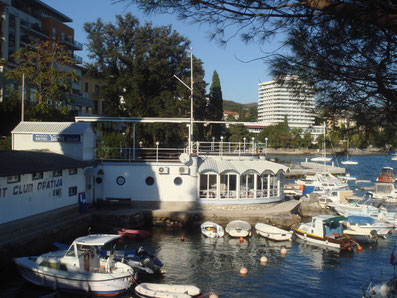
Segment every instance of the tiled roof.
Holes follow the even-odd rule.
[[[95,161],[82,161],[59,154],[40,151],[19,151],[15,150],[5,151],[0,151],[0,177],[2,177],[20,174],[26,174],[44,171],[51,171],[72,168],[82,168],[93,165]]]

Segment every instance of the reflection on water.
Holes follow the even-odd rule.
[[[132,241],[119,244],[121,248],[137,249],[140,245],[155,254],[164,264],[165,276],[153,282],[197,285],[201,289],[203,294],[213,292],[222,297],[360,297],[362,293],[360,287],[372,277],[376,280],[382,270],[384,278],[391,276],[393,271],[389,261],[390,255],[395,243],[395,237],[390,235],[389,239],[383,240],[376,245],[363,246],[362,252],[341,252],[319,247],[313,246],[298,240],[283,242],[276,242],[254,235],[240,244],[240,240],[227,237],[216,239],[205,238],[199,231],[188,232],[166,231],[160,228],[152,230],[152,238],[137,242]],[[15,295],[7,295],[7,297],[39,297],[52,292],[23,282],[23,286],[18,288]],[[248,273],[245,277],[239,274],[242,267],[248,268]],[[261,264],[260,259],[264,255],[268,260],[266,265]],[[280,252],[282,247],[287,248],[287,254],[283,257]],[[132,291],[125,297],[133,295]],[[58,297],[69,297],[63,294]],[[183,234],[184,241],[180,240]]]

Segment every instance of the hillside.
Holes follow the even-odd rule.
[[[232,101],[227,100],[223,100],[223,110],[235,112],[239,113],[240,115],[239,121],[257,121],[257,103],[255,103],[243,104]]]

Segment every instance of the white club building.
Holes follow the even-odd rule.
[[[187,148],[162,148],[158,145],[154,148],[143,148],[134,144],[139,144],[133,133],[133,147],[105,148],[101,143],[95,128],[96,123],[113,122],[131,122],[135,132],[135,126],[144,123],[168,122],[190,124],[190,119],[127,118],[119,119],[103,117],[76,117],[76,122],[62,123],[36,122],[21,122],[12,132],[12,151],[0,151],[0,157],[4,166],[0,173],[0,200],[1,224],[8,223],[28,217],[77,205],[83,200],[90,204],[120,201],[129,202],[131,207],[144,207],[154,209],[160,209],[164,207],[185,210],[200,204],[258,204],[279,202],[284,199],[284,174],[289,171],[289,167],[266,160],[264,153],[256,147],[255,143],[246,144],[222,142],[196,142]]]

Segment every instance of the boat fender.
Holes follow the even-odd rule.
[[[328,240],[327,238],[325,242],[326,244],[327,246],[328,244]]]
[[[304,233],[304,240],[307,240],[307,235],[308,234]]]

